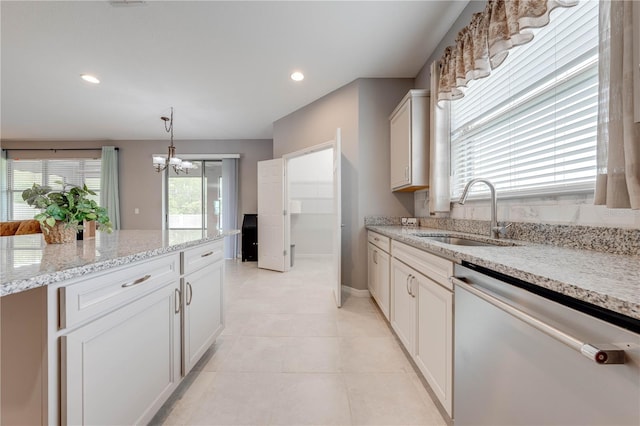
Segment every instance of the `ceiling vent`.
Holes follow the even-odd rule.
[[[146,5],[147,2],[143,0],[109,0],[110,5],[114,7],[130,7],[141,6]]]

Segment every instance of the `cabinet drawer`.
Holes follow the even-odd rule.
[[[188,249],[183,252],[182,269],[182,274],[188,274],[198,270],[207,265],[222,259],[224,258],[223,247],[223,239]]]
[[[372,231],[368,231],[368,241],[379,248],[387,252],[390,252],[390,238],[374,232]]]
[[[90,280],[79,280],[75,283],[61,287],[59,291],[60,315],[60,328],[62,329],[76,325],[96,316],[106,313],[128,303],[168,282],[179,280],[179,253],[138,262],[130,266],[110,270],[96,275],[92,274]]]
[[[453,290],[453,286],[448,278],[453,275],[453,262],[450,261],[424,251],[393,240],[392,245],[392,256],[415,269],[439,284],[450,290]]]

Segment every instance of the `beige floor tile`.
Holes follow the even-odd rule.
[[[237,336],[229,335],[221,335],[216,340],[213,346],[205,353],[200,361],[194,366],[194,370],[200,370],[213,372],[214,371],[218,371],[224,360],[232,353],[232,349],[237,339]]]
[[[392,332],[388,326],[377,312],[356,312],[341,309],[337,314],[337,321],[338,335],[346,337],[351,336],[355,337],[359,336],[376,337],[388,337],[392,336]]]
[[[266,337],[238,336],[229,353],[221,362],[217,371],[226,372],[281,372],[283,367],[284,346],[287,338],[283,337]]]
[[[336,308],[332,289],[327,286],[329,276],[326,264],[317,259],[300,259],[290,274],[258,269],[256,262],[226,262],[225,271],[226,329],[154,419],[153,424],[190,425],[286,425],[413,424],[442,425],[444,421],[401,349],[390,328],[372,299],[345,295],[342,309]]]
[[[351,409],[353,425],[446,425],[444,421],[433,407],[429,408],[418,394],[409,374],[399,373],[364,373],[360,374],[344,374],[347,387]]]
[[[215,380],[200,400],[199,405],[188,420],[190,425],[268,425],[275,401],[280,387],[280,374],[258,373],[217,373]]]
[[[282,386],[274,404],[270,424],[275,425],[351,425],[351,420],[349,404],[345,384],[342,376],[337,374],[283,374],[282,379]]]
[[[159,412],[151,422],[152,425],[160,424],[165,425],[184,425],[189,424],[189,420],[193,413],[201,404],[199,403],[215,379],[216,374],[209,372],[195,372],[187,377],[165,405]]]
[[[335,337],[292,337],[287,340],[284,353],[283,368],[283,372],[339,372],[340,366],[340,357],[339,338]]]
[[[392,337],[340,337],[340,346],[341,371],[346,373],[359,372],[411,372],[412,368],[406,357],[395,341]]]

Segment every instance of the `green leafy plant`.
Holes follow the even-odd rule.
[[[96,221],[98,231],[112,232],[112,225],[105,208],[99,206],[95,201],[88,198],[88,196],[97,194],[86,187],[86,183],[82,186],[63,184],[61,191],[54,191],[50,187],[33,184],[33,186],[22,193],[22,198],[29,205],[42,211],[33,217],[39,221],[44,232],[48,232],[50,227],[54,226],[57,221],[65,222],[65,227],[70,227],[76,230],[83,230],[83,221]]]

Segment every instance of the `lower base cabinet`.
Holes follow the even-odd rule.
[[[393,240],[392,246],[391,277],[391,325],[401,342],[409,353],[447,413],[452,417],[453,355],[453,293],[448,278],[453,272],[452,262]]]
[[[185,276],[183,290],[184,305],[183,328],[183,375],[187,374],[214,342],[224,327],[223,317],[223,261],[221,260]]]
[[[61,424],[80,424],[95,425],[102,424],[119,425],[148,423],[163,403],[175,389],[180,379],[180,319],[177,282],[165,286],[136,301],[61,337]]]
[[[392,305],[390,322],[393,329],[411,356],[415,355],[416,325],[416,301],[410,287],[413,283],[411,282],[413,277],[418,273],[411,268],[396,259],[392,259],[391,268]]]
[[[390,258],[389,254],[377,247],[372,243],[368,243],[368,289],[374,299],[377,303],[386,319],[390,320]]]
[[[426,277],[422,277],[418,282],[419,286],[417,300],[417,329],[419,330],[414,360],[432,389],[450,416],[452,411],[453,343],[453,293]]]

